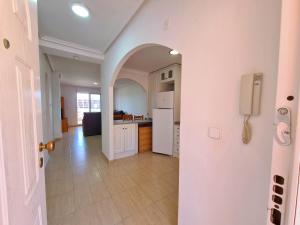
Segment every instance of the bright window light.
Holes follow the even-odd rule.
[[[72,7],[72,11],[77,15],[81,17],[85,18],[89,17],[89,11],[84,5],[80,4],[73,4]]]
[[[174,49],[169,52],[171,54],[169,55],[174,55],[174,56],[179,54],[179,51]]]

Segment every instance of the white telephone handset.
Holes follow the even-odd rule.
[[[289,109],[285,107],[282,107],[277,110],[276,117],[275,126],[276,124],[275,138],[278,143],[279,144],[285,146],[290,145],[291,143],[291,113]]]
[[[254,74],[250,74],[242,76],[241,80],[240,91],[240,114],[244,116],[243,130],[242,135],[242,140],[244,144],[248,144],[250,142],[251,138],[251,128],[250,121],[249,121],[251,116],[258,116],[260,113],[261,92],[262,88],[262,84],[263,74],[261,73],[256,73]]]

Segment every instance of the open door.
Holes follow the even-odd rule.
[[[299,136],[300,128],[297,129],[297,118],[300,122],[300,111],[298,111],[299,94],[300,72],[300,2],[299,0],[287,0],[282,1],[281,24],[281,31],[277,88],[276,107],[274,125],[274,137],[272,155],[272,162],[268,208],[267,225],[295,225],[295,216],[299,170],[299,160],[297,157],[299,150],[296,143],[300,141]]]
[[[43,159],[43,153],[39,151],[39,143],[42,139],[41,106],[41,97],[39,67],[38,52],[37,11],[37,0],[0,0],[0,36],[1,40],[0,45],[0,225],[47,225],[46,217],[45,182]],[[47,147],[54,147],[50,145]]]

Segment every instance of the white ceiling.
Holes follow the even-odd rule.
[[[83,46],[90,49],[104,53],[141,6],[144,0],[63,0],[40,0],[38,3],[39,29],[39,34],[40,38],[49,37],[63,42],[71,43],[71,47],[75,44],[79,46]],[[90,11],[90,18],[81,18],[77,16],[72,12],[71,7],[72,3],[79,3],[79,2],[84,4]]]
[[[61,72],[62,76],[61,79],[61,83],[66,84],[79,86],[92,87],[100,87],[100,65],[98,64],[90,63],[61,57],[55,56],[49,56],[50,60],[53,67],[55,71],[60,72]],[[98,85],[95,85],[94,82],[98,82]]]
[[[161,46],[151,46],[153,47],[148,47],[139,51],[130,57],[124,65],[123,68],[133,69],[145,72],[152,72],[172,64],[177,63],[181,64],[181,55],[173,56],[172,57],[169,53],[171,49]]]

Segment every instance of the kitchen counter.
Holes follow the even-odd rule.
[[[114,120],[114,125],[118,125],[129,124],[137,124],[139,125],[152,124],[152,120],[142,120],[130,121],[124,120],[126,121],[122,120]]]

